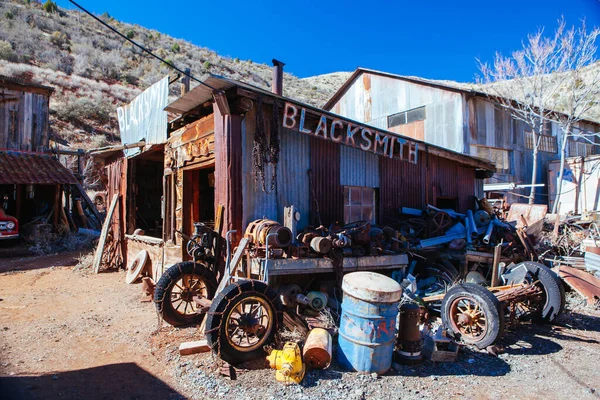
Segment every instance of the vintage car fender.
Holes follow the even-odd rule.
[[[6,214],[3,208],[0,207],[0,240],[9,239],[14,239],[19,237],[19,230],[18,232],[19,227],[18,220],[15,218]]]

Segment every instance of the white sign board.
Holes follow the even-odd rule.
[[[167,76],[145,90],[126,106],[117,108],[118,119],[121,139],[122,144],[130,144],[145,140],[146,144],[158,144],[166,142],[167,138],[167,112],[163,110],[167,106],[168,100],[168,95],[169,77]],[[125,154],[129,157],[139,153],[139,148],[125,149]]]

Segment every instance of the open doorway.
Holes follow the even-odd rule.
[[[127,200],[128,206],[128,216],[127,233],[131,234],[137,229],[143,230],[145,235],[158,238],[162,238],[162,204],[164,160],[164,154],[161,147],[144,153],[129,160],[128,175],[128,180],[127,184],[128,190]]]
[[[183,210],[183,232],[187,235],[191,237],[194,231],[194,222],[201,222],[214,229],[215,219],[215,210],[214,203],[215,195],[214,191],[215,185],[214,165],[207,167],[188,170],[184,171]]]

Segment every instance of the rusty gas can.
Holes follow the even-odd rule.
[[[309,333],[304,346],[303,355],[304,362],[312,369],[324,369],[329,366],[332,358],[332,338],[330,334],[327,330],[320,328],[314,328]]]
[[[354,272],[344,276],[342,284],[343,295],[342,310],[339,332],[337,359],[340,365],[344,368],[361,372],[384,374],[391,366],[396,336],[396,319],[398,312],[398,303],[401,297],[402,290],[399,284],[389,277],[371,272]]]

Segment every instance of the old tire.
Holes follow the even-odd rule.
[[[533,322],[544,323],[552,322],[564,310],[565,302],[565,291],[559,277],[550,269],[544,265],[536,262],[526,261],[515,266],[512,270],[519,268],[526,268],[525,278],[518,274],[514,274],[512,279],[507,280],[506,284],[516,284],[525,281],[532,283],[536,282],[543,290],[540,307],[530,314],[524,314],[519,317],[523,319],[531,319]],[[530,304],[524,304],[527,309],[536,309]]]
[[[491,345],[504,334],[504,314],[499,302],[495,295],[485,288],[475,284],[464,283],[452,287],[446,294],[442,302],[441,314],[443,325],[457,338],[468,344],[473,345],[482,350]]]
[[[166,322],[174,326],[180,326],[200,323],[204,317],[204,314],[196,314],[196,305],[192,298],[195,296],[205,297],[212,300],[217,284],[214,273],[203,264],[191,262],[181,262],[170,267],[160,278],[156,286],[154,300],[158,311]]]
[[[216,354],[223,360],[232,365],[236,365],[265,355],[264,346],[273,342],[275,334],[283,322],[283,316],[282,307],[277,293],[261,281],[249,280],[244,280],[233,283],[220,292],[213,301],[206,320],[206,336],[208,343]]]

